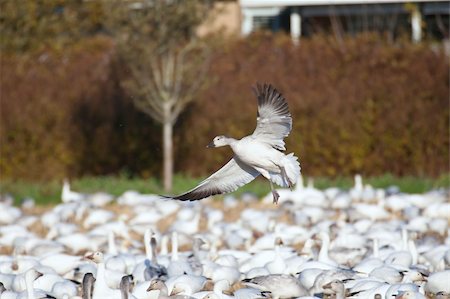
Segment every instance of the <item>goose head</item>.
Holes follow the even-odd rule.
[[[284,244],[281,238],[280,237],[276,237],[275,240],[275,246],[283,246]]]
[[[103,253],[99,251],[97,251],[95,252],[86,254],[84,257],[90,260],[91,260],[96,263],[100,263],[103,262],[104,258],[103,257]]]
[[[191,294],[192,292],[192,291],[189,285],[185,283],[177,282],[174,286],[169,296],[180,295],[184,293]]]
[[[427,276],[418,271],[414,270],[410,270],[405,273],[405,278],[410,280],[413,282],[420,282],[427,281]]]
[[[436,292],[435,299],[445,299],[449,298],[449,294],[448,294],[443,291],[441,291],[437,293]]]
[[[344,284],[339,280],[336,279],[322,286],[324,290],[328,289],[331,290],[332,293],[344,293],[345,289]]]
[[[158,279],[155,279],[151,281],[150,285],[147,289],[147,292],[154,290],[162,290],[166,287],[163,281]]]
[[[410,291],[405,291],[407,292],[402,292],[396,295],[395,299],[414,299],[415,297],[415,293],[414,293]]]
[[[231,138],[229,138],[223,135],[218,135],[220,136],[216,136],[212,141],[212,142],[207,145],[207,148],[212,148],[225,146],[230,144],[233,139]]]

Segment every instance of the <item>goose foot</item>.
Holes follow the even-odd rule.
[[[281,173],[287,183],[290,190],[292,191],[293,189],[293,185],[288,176],[287,175],[286,171],[284,167],[280,167]]]
[[[278,204],[279,195],[277,191],[273,190],[272,192],[273,196],[273,202],[274,204]]]

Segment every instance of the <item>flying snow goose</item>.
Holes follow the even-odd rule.
[[[278,202],[279,194],[274,188],[273,183],[283,187],[293,187],[300,174],[300,167],[297,157],[292,153],[287,155],[282,152],[286,150],[283,139],[289,135],[292,127],[292,119],[285,99],[273,86],[266,84],[262,85],[257,84],[254,92],[258,101],[257,124],[256,128],[252,135],[247,136],[239,140],[221,135],[214,138],[212,142],[206,147],[210,148],[229,145],[234,153],[233,158],[224,166],[193,189],[181,195],[170,197],[174,199],[194,201],[218,194],[229,193],[250,182],[261,174],[270,182],[274,203]]]

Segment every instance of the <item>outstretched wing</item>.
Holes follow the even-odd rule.
[[[252,137],[256,138],[279,150],[285,151],[284,137],[288,136],[292,127],[292,120],[286,100],[273,86],[265,84],[261,86],[259,83],[253,89],[258,101],[257,125],[255,130],[252,135]]]
[[[214,195],[232,192],[255,179],[260,174],[258,171],[242,162],[236,157],[234,157],[220,169],[202,182],[195,188],[185,193],[171,198],[184,201],[188,200],[190,201],[199,200]]]

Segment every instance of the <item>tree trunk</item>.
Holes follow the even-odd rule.
[[[173,124],[170,122],[165,122],[163,125],[163,175],[164,191],[168,192],[172,191],[173,169]]]

